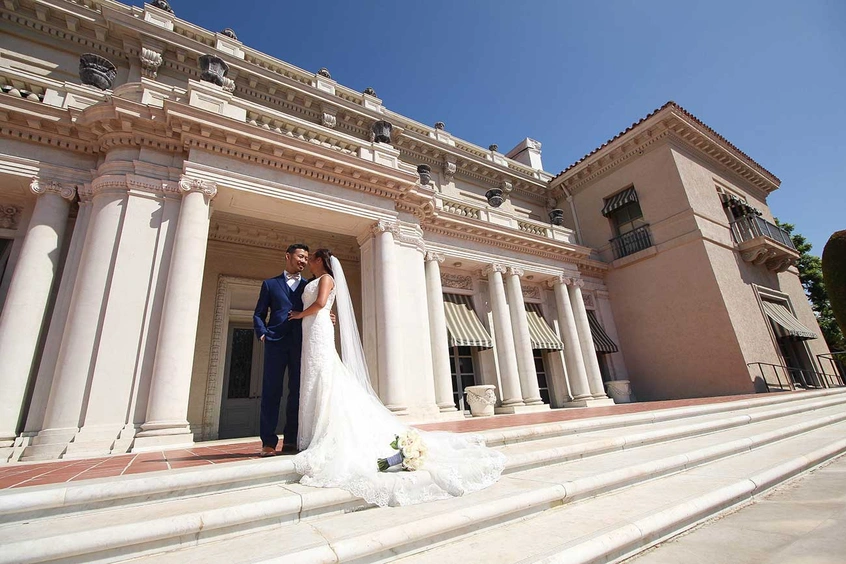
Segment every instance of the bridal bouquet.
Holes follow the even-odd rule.
[[[413,429],[410,429],[404,433],[396,436],[394,441],[390,444],[391,448],[398,450],[399,452],[387,458],[381,458],[377,460],[378,467],[379,471],[383,472],[394,466],[401,464],[404,471],[414,471],[419,470],[422,466],[428,453],[428,449],[417,431]]]

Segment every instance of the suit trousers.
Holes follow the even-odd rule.
[[[264,341],[264,363],[260,418],[260,435],[263,446],[276,447],[278,442],[276,431],[278,422],[280,405],[283,394],[283,381],[287,370],[288,391],[283,436],[283,445],[297,445],[300,380],[301,344],[299,339],[287,338],[279,341]]]

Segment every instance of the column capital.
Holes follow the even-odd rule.
[[[517,267],[516,267],[511,266],[507,267],[507,274],[511,275],[515,275],[521,278],[524,274],[524,270]]]
[[[491,273],[498,272],[502,274],[506,273],[506,267],[500,264],[495,263],[487,265],[481,272],[485,276],[489,276]]]
[[[445,260],[445,254],[433,251],[426,251],[425,256],[425,261],[430,262],[435,261],[442,264]]]
[[[35,177],[31,180],[30,187],[31,191],[38,196],[49,193],[55,194],[69,201],[73,200],[76,193],[76,190],[74,186],[65,185],[56,181],[46,181]]]
[[[580,278],[565,274],[566,273],[562,273],[557,275],[546,281],[549,288],[553,288],[557,284],[562,284],[567,286],[584,287],[584,281]]]
[[[393,234],[397,234],[399,230],[399,226],[397,222],[381,219],[371,226],[371,233],[375,235],[386,232],[390,232]]]
[[[215,182],[187,177],[183,176],[178,183],[180,191],[186,194],[193,192],[201,192],[210,199],[213,199],[217,193],[217,186]]]

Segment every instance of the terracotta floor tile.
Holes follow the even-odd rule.
[[[143,462],[130,465],[123,473],[124,477],[128,474],[142,474],[146,472],[156,472],[160,470],[169,470],[170,466],[165,462],[153,461],[155,462]]]

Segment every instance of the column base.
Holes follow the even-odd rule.
[[[505,406],[496,407],[494,411],[495,414],[521,414],[541,412],[550,410],[550,405],[541,403],[541,405],[535,405],[529,406],[525,405]]]
[[[31,437],[30,444],[25,447],[20,459],[22,461],[32,461],[53,460],[61,458],[66,451],[68,445],[72,442],[79,430],[78,428],[61,428],[59,429],[48,429],[40,431],[36,435]]]
[[[385,407],[391,411],[395,415],[408,415],[408,407],[401,405],[385,405]]]
[[[189,448],[194,446],[193,434],[190,431],[182,434],[176,434],[149,436],[137,436],[134,440],[130,453],[139,453],[178,448]]]
[[[567,408],[585,408],[610,406],[615,405],[615,401],[609,398],[601,399],[586,398],[565,403],[562,407]]]
[[[84,425],[76,435],[71,443],[67,445],[67,449],[62,459],[78,459],[112,455],[113,450],[113,446],[122,429],[123,425],[118,424],[116,425]]]
[[[523,399],[523,403],[527,406],[531,406],[544,405],[544,404],[543,400],[539,397],[535,398],[525,398]]]
[[[25,449],[31,442],[32,434],[24,435],[16,438],[12,445],[8,446],[0,447],[0,465],[7,463],[12,463],[20,461],[22,455]]]
[[[147,422],[141,426],[142,430],[136,435],[130,452],[146,452],[160,450],[164,448],[187,448],[194,445],[194,436],[187,421],[177,422],[163,422]]]
[[[454,404],[451,402],[441,404],[437,404],[438,408],[441,413],[450,413],[458,411]]]

